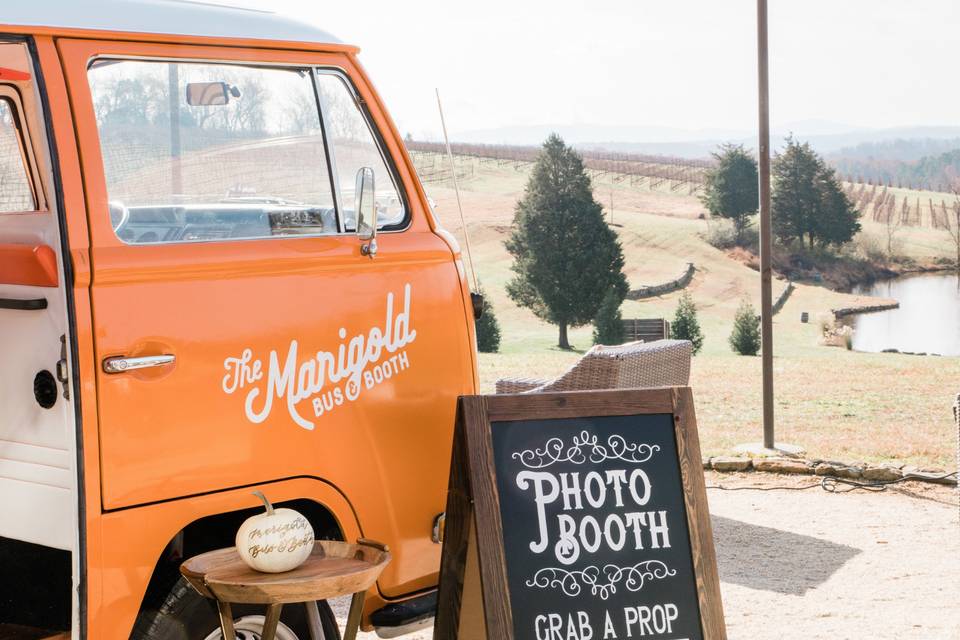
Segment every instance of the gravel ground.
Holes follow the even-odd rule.
[[[786,477],[761,474],[706,474],[710,501],[729,640],[873,639],[960,640],[960,531],[955,489],[912,483],[881,493],[856,492],[831,494],[817,488],[800,491],[760,491],[748,487],[802,487],[817,482],[809,477]],[[405,640],[431,640],[432,630],[404,636]],[[340,601],[334,607],[345,620],[348,601]],[[373,640],[377,635],[360,633],[361,640]]]

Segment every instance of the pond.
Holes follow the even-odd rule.
[[[849,320],[854,329],[852,348],[857,351],[880,352],[889,349],[896,349],[903,352],[932,353],[947,356],[960,356],[960,281],[956,273],[937,273],[906,276],[855,288],[853,293],[893,299],[899,301],[901,308],[888,311],[851,316]]]

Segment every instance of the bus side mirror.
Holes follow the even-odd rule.
[[[355,188],[355,210],[357,218],[356,228],[358,237],[365,244],[361,244],[361,254],[373,258],[377,252],[376,236],[377,232],[377,212],[375,200],[375,178],[373,169],[369,167],[363,167],[357,172]]]
[[[239,89],[224,82],[195,82],[186,84],[186,100],[188,105],[193,106],[221,106],[226,105],[230,102],[231,96],[238,99],[241,95]]]

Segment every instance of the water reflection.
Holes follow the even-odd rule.
[[[938,273],[902,277],[855,289],[854,293],[894,299],[900,302],[900,308],[883,312],[853,316],[850,322],[855,330],[852,346],[857,351],[879,352],[888,349],[918,353],[932,353],[955,356],[960,355],[960,281],[957,274]]]

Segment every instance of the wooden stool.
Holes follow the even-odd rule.
[[[212,551],[187,560],[180,567],[181,573],[200,594],[217,602],[224,640],[236,640],[231,604],[259,604],[267,606],[262,636],[262,640],[274,640],[283,604],[305,602],[312,640],[325,640],[316,601],[348,595],[353,595],[343,640],[355,640],[361,620],[366,590],[373,586],[383,569],[391,559],[387,546],[361,538],[356,544],[333,541],[317,540],[307,561],[296,569],[282,573],[262,573],[247,567],[234,548]]]

